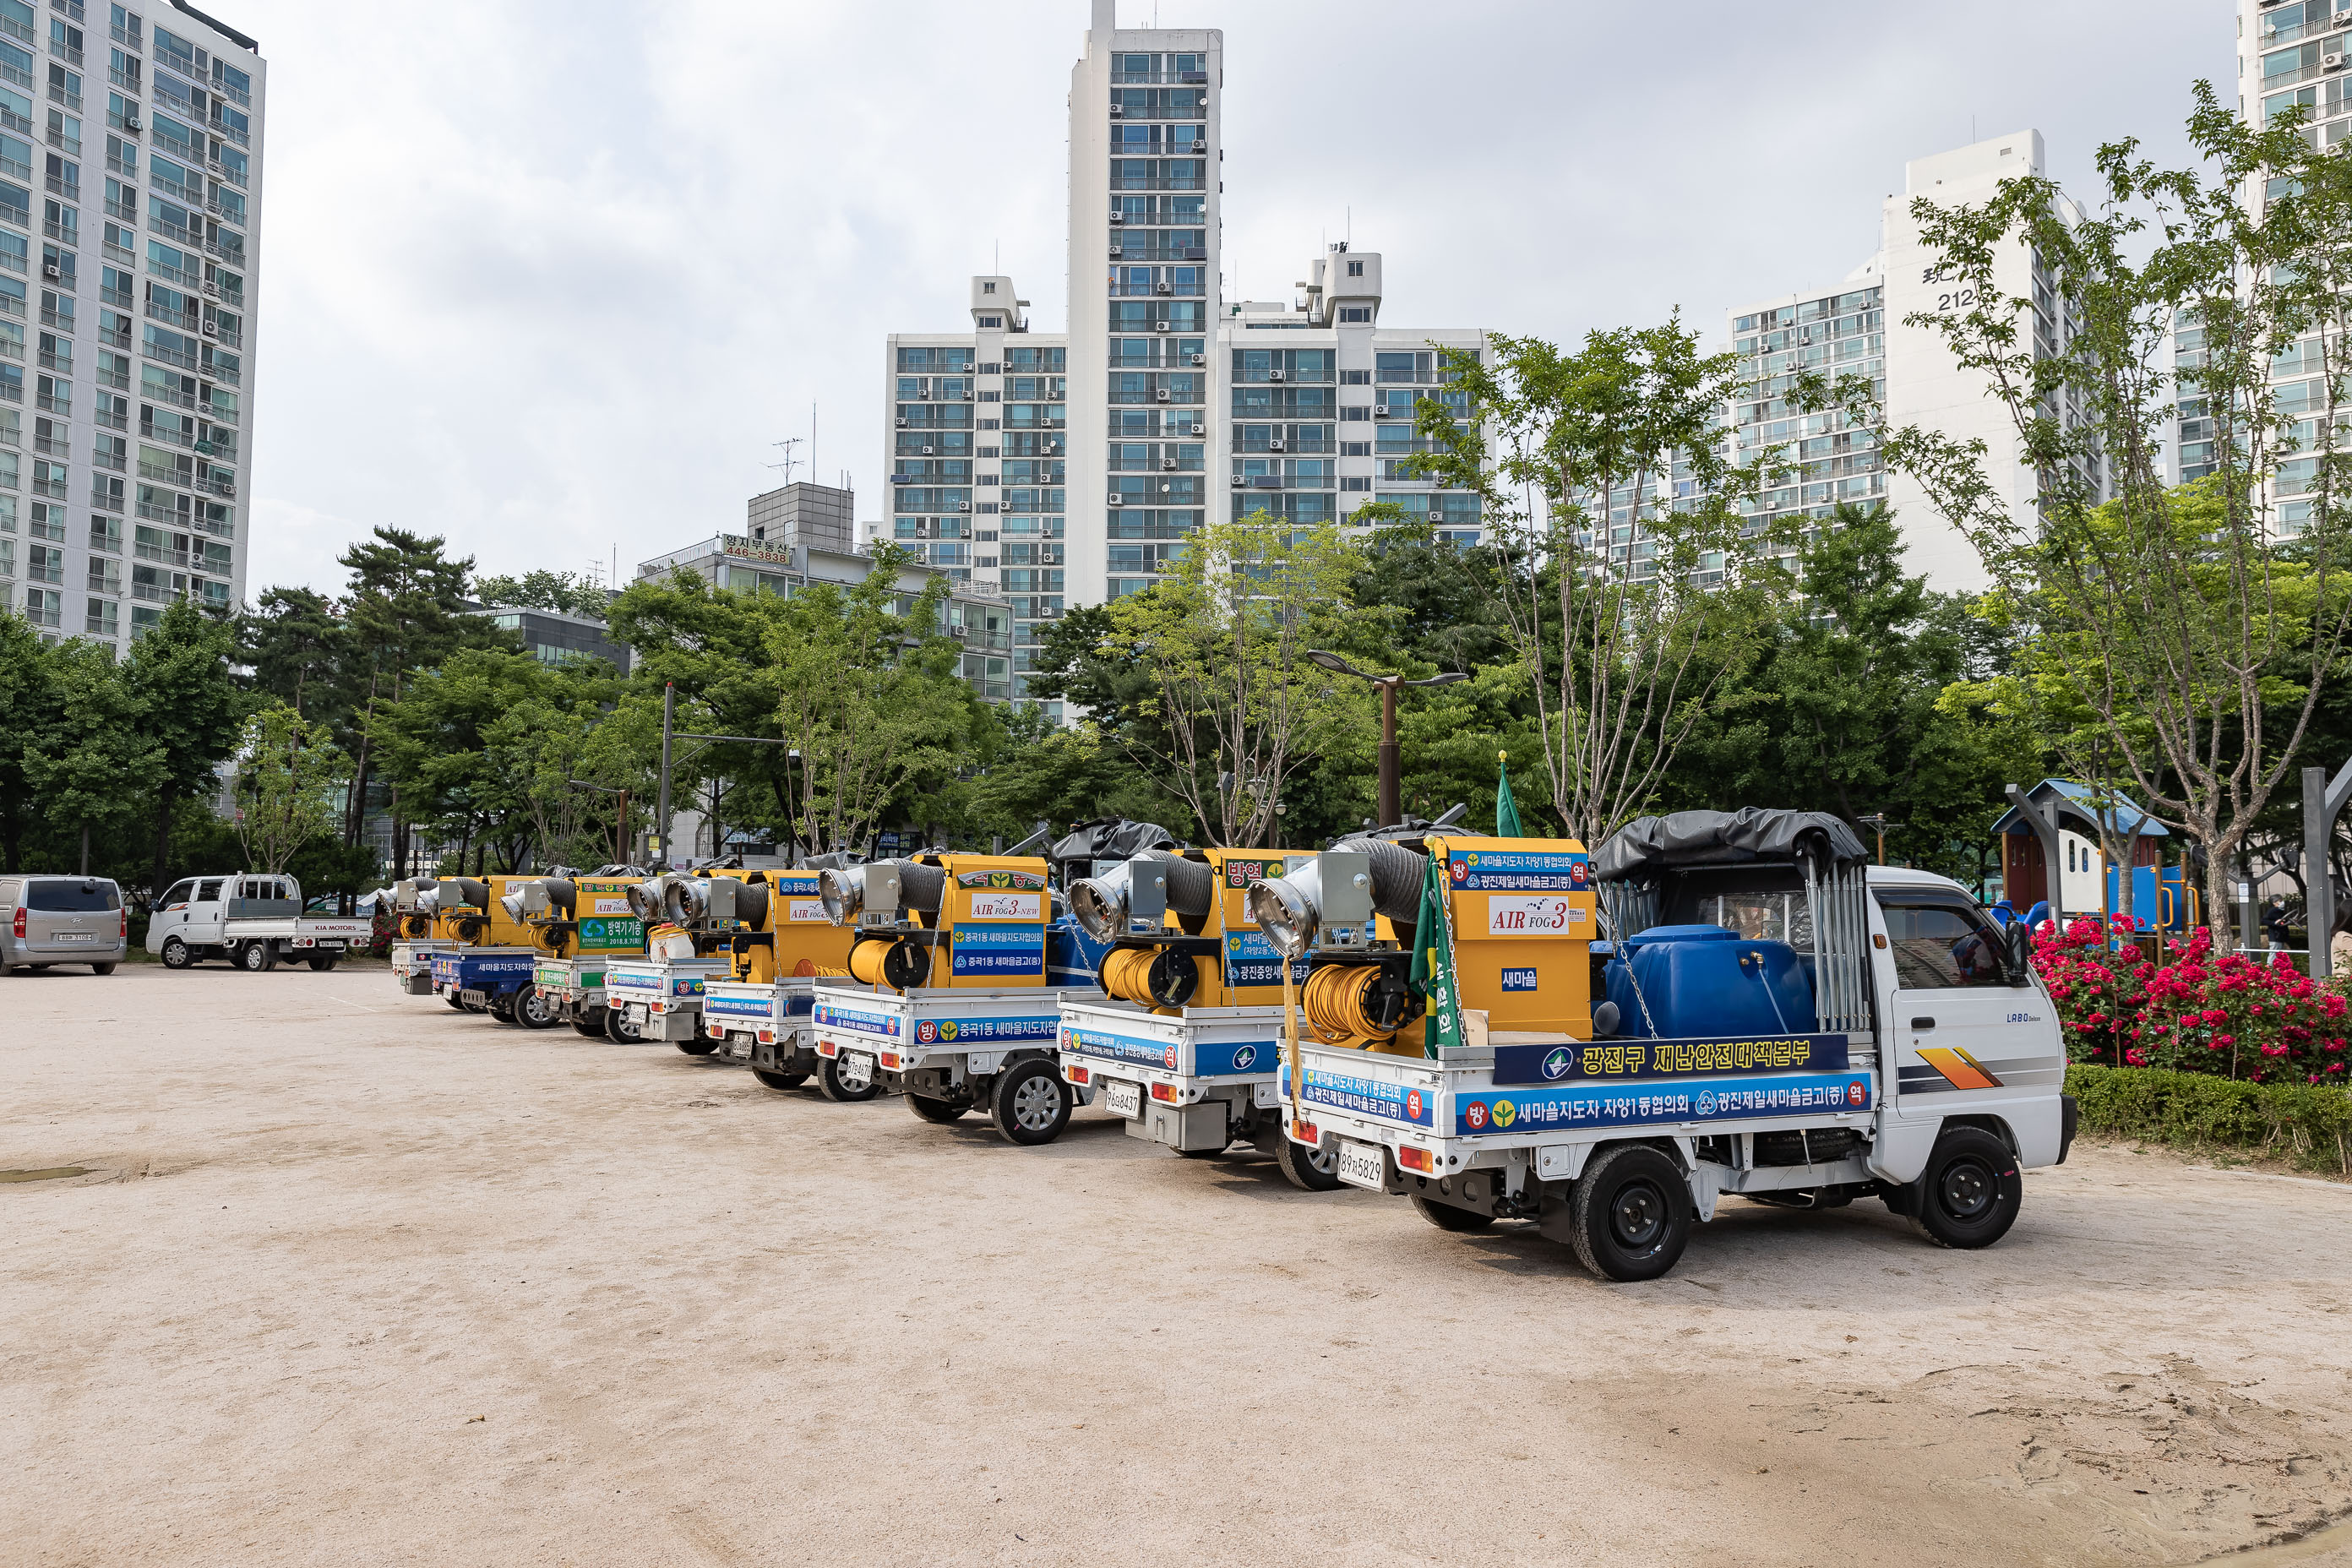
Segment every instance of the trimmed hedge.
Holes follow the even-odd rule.
[[[2207,1075],[2148,1068],[2124,1068],[2076,1063],[2066,1069],[2066,1091],[2077,1098],[2081,1130],[2126,1136],[2178,1146],[2242,1148],[2289,1160],[2299,1165],[2352,1174],[2352,1094],[2332,1086],[2294,1083],[2252,1083]]]

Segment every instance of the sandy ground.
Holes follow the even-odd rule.
[[[1730,1204],[1664,1281],[1604,1287],[1532,1234],[1462,1238],[1429,1227],[1401,1199],[1292,1192],[1267,1163],[1182,1162],[1087,1112],[1059,1144],[1024,1152],[973,1123],[938,1129],[888,1101],[843,1108],[675,1051],[516,1029],[395,993],[383,970],[168,973],[0,979],[0,1168],[90,1167],[85,1177],[0,1186],[0,1560],[8,1563],[2131,1563],[2188,1562],[2302,1532],[2352,1508],[2352,1191],[2095,1148],[2027,1179],[2025,1217],[1996,1249],[1939,1253],[1873,1203],[1815,1215]],[[2352,1530],[2234,1559],[2352,1564]]]

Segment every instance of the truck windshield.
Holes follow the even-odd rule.
[[[119,907],[117,889],[111,882],[102,881],[37,880],[27,883],[26,906],[37,911],[79,912],[110,910]]]

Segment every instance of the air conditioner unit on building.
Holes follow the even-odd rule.
[[[930,396],[930,391],[925,387],[918,390],[917,395],[919,400],[929,400]]]
[[[1278,383],[1284,382],[1286,374],[1278,368],[1268,371],[1267,376],[1268,382]]]
[[[1176,469],[1178,465],[1177,459],[1171,458],[1161,459],[1161,467],[1163,470],[1172,471]]]
[[[2345,12],[2337,15],[2331,25],[2333,29],[2342,29],[2352,26],[2352,12]]]
[[[57,279],[60,276],[58,265],[52,263],[45,263],[43,272],[45,279]]]
[[[142,119],[136,114],[130,114],[125,117],[125,127],[128,131],[136,133],[142,130]]]
[[[962,393],[961,397],[963,401],[974,401],[976,396],[976,393],[971,390],[967,390]]]
[[[1240,474],[1234,474],[1232,478],[1231,484],[1235,487],[1243,487],[1247,485],[1248,481],[1246,477]]]
[[[1206,357],[1204,353],[1194,353],[1190,356],[1190,363],[1196,367],[1205,366]]]
[[[1108,107],[1108,114],[1110,118],[1115,119],[1123,118],[1123,105],[1113,104]]]
[[[1108,214],[1108,221],[1112,225],[1118,226],[1123,226],[1125,219],[1124,212],[1114,210]]]
[[[1171,331],[1171,323],[1164,321],[1154,323],[1154,330],[1160,332],[1166,332]]]
[[[1111,507],[1118,507],[1123,504],[1122,498],[1118,493],[1112,493],[1108,498],[1107,504]]]
[[[1172,285],[1163,282],[1155,285],[1155,293],[1160,295],[1168,295],[1172,294]]]
[[[1204,436],[1207,432],[1204,424],[1195,423],[1190,426],[1189,433],[1195,437]]]
[[[935,455],[936,449],[934,446],[927,445],[920,447],[921,455],[928,457]]]
[[[1372,414],[1375,418],[1385,418],[1391,416],[1391,411],[1388,405],[1384,404],[1375,405],[1372,409]]]
[[[900,416],[895,417],[895,426],[904,428],[909,424],[908,416]]]
[[[1156,401],[1162,403],[1170,402],[1171,395],[1169,389],[1160,389],[1156,392]]]
[[[1269,440],[1268,447],[1270,452],[1280,453],[1286,451],[1286,441],[1282,438],[1276,437]]]
[[[2321,58],[2321,68],[2324,72],[2340,71],[2345,68],[2346,56],[2341,52],[2324,53]]]
[[[968,500],[958,502],[958,512],[967,513],[971,510],[971,503]]]
[[[204,323],[201,330],[204,335],[216,338],[219,334],[219,327],[217,322],[208,321]]]
[[[1110,259],[1120,259],[1123,256],[1123,250],[1121,247],[1114,245],[1108,247],[1108,256]]]

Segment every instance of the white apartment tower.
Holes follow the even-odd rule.
[[[177,597],[226,609],[242,604],[247,566],[252,366],[266,72],[257,42],[180,0],[109,5],[100,0],[0,0],[0,593],[49,638],[82,636],[121,647]]]
[[[2005,177],[2046,171],[2042,137],[2029,128],[1907,163],[1904,189],[1883,203],[1879,248],[1838,283],[1737,306],[1726,313],[1730,342],[1755,376],[1731,408],[1736,460],[1749,462],[1760,449],[1778,448],[1797,471],[1785,487],[1767,494],[1756,514],[1824,517],[1839,503],[1883,503],[1894,509],[1906,545],[1906,568],[1942,593],[1974,591],[1988,584],[1980,562],[1967,540],[1932,507],[1916,481],[1886,471],[1867,433],[1845,430],[1841,416],[1794,413],[1786,397],[1797,373],[1806,370],[1873,378],[1892,426],[1923,425],[1958,440],[1983,439],[1988,474],[2021,521],[2034,513],[2037,478],[2019,458],[2021,447],[2007,409],[1990,395],[1986,375],[1957,367],[1940,334],[1906,322],[1912,316],[1964,313],[1975,301],[1938,275],[1936,258],[1923,247],[1910,205],[1920,195],[1944,205],[1984,203]],[[2025,247],[2003,248],[1995,282],[2003,293],[2033,300],[2032,340],[2037,352],[2056,354],[2069,331],[2050,279]]]
[[[1212,519],[1265,511],[1305,526],[1341,521],[1364,502],[1381,499],[1437,521],[1459,542],[1479,537],[1475,496],[1445,493],[1398,471],[1418,445],[1412,429],[1416,397],[1453,398],[1440,350],[1480,351],[1482,332],[1408,331],[1381,325],[1381,257],[1339,245],[1311,262],[1293,300],[1226,301],[1222,288],[1223,35],[1215,30],[1118,28],[1113,0],[1097,0],[1069,89],[1068,329],[1061,337],[1033,332],[1009,277],[973,278],[971,331],[891,335],[887,344],[893,517],[878,530],[979,590],[1003,593],[1014,614],[1016,698],[1043,626],[1066,610],[1145,589],[1191,533]]]

